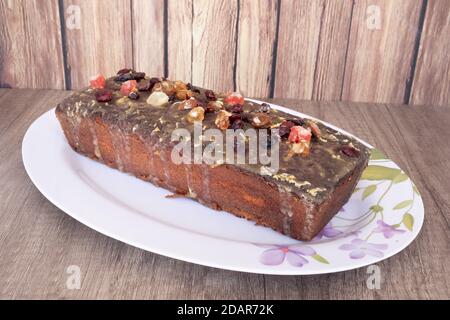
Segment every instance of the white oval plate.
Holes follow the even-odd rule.
[[[53,110],[50,110],[35,121],[26,132],[22,146],[23,161],[27,172],[33,182],[43,195],[59,208],[74,218],[93,229],[115,239],[148,251],[197,264],[238,271],[266,274],[299,275],[329,273],[348,270],[372,264],[396,254],[410,244],[419,233],[424,219],[423,203],[417,188],[404,172],[394,163],[375,150],[369,165],[350,200],[323,231],[312,242],[299,242],[266,228],[224,212],[215,211],[189,199],[167,199],[168,191],[93,161],[74,152],[67,143]],[[306,115],[273,104],[272,107],[300,117],[312,118]],[[327,124],[331,127],[346,134],[343,130]]]

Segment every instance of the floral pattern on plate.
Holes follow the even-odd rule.
[[[326,241],[336,241],[336,254],[345,255],[348,259],[384,258],[384,253],[389,247],[389,243],[405,233],[413,231],[415,221],[413,208],[420,195],[416,187],[406,174],[392,163],[383,153],[376,149],[372,149],[370,161],[349,201],[312,241],[286,245],[280,244],[256,245],[265,249],[260,255],[259,259],[260,263],[270,266],[280,266],[286,261],[290,266],[302,267],[310,262],[311,258],[320,263],[327,264],[333,263],[333,257],[325,257],[320,255],[320,244]],[[409,196],[397,203],[393,204],[398,195],[393,189],[402,183],[402,191],[405,187],[410,189]],[[359,207],[366,207],[364,211],[355,213],[352,203],[359,202]]]

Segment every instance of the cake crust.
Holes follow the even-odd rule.
[[[98,89],[87,88],[75,93],[56,106],[56,113],[69,144],[78,153],[166,189],[178,195],[189,197],[216,210],[223,210],[265,226],[299,240],[311,240],[330,220],[348,200],[367,164],[370,152],[364,145],[318,122],[316,124],[322,134],[311,142],[310,155],[285,157],[290,151],[290,144],[280,142],[280,169],[275,173],[265,170],[263,165],[218,163],[212,164],[176,164],[170,160],[174,144],[170,139],[170,134],[175,128],[182,127],[192,131],[192,124],[186,121],[187,110],[180,110],[179,106],[183,101],[172,101],[161,107],[153,107],[146,102],[154,90],[150,89],[139,91],[139,99],[124,97],[120,92],[122,81],[114,77],[107,80],[105,85],[114,97],[108,102],[98,102]],[[194,98],[201,102],[208,103],[211,91],[190,86]],[[269,115],[274,126],[293,117],[291,115],[272,110]],[[207,112],[203,121],[204,127],[216,127],[217,112]],[[262,107],[258,104],[245,102],[242,114],[251,114]],[[213,92],[215,101],[224,101],[220,94]],[[145,77],[139,82],[152,81]],[[168,80],[160,79],[159,83]]]

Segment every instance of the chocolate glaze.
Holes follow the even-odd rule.
[[[296,155],[288,158],[289,144],[285,138],[280,141],[279,171],[275,173],[270,172],[267,167],[260,164],[232,164],[237,168],[248,174],[254,174],[264,178],[269,183],[275,185],[286,194],[295,194],[312,205],[322,203],[334,189],[338,183],[350,175],[355,168],[367,162],[370,154],[369,149],[356,140],[320,123],[316,122],[322,133],[321,138],[312,138],[309,156]],[[125,135],[134,133],[147,143],[154,145],[172,145],[171,136],[174,129],[179,128],[185,128],[193,133],[193,125],[186,120],[187,110],[178,110],[179,101],[173,101],[162,107],[156,107],[149,105],[146,101],[151,92],[139,92],[139,98],[134,100],[122,96],[119,91],[121,83],[111,78],[107,80],[106,88],[113,91],[113,99],[109,102],[96,102],[94,89],[86,88],[74,93],[58,104],[57,108],[75,121],[88,117],[98,117]],[[292,115],[273,109],[269,114],[272,121],[272,127],[279,125],[283,120],[296,118]],[[217,113],[207,112],[202,124],[204,129],[217,128],[214,122]],[[359,155],[355,157],[350,157],[341,152],[342,146],[350,145],[359,151]],[[208,102],[204,89],[194,87],[194,96],[198,101]],[[244,112],[249,113],[260,108],[259,104],[246,101],[244,105]],[[281,203],[281,207],[289,211],[288,197],[285,204]],[[244,130],[253,127],[249,122],[244,122]],[[219,100],[223,99],[224,95],[219,93],[215,93]],[[203,141],[203,147],[209,144],[209,141]],[[217,162],[213,165],[228,165]],[[248,156],[248,145],[245,152]],[[289,212],[285,214],[289,219]]]

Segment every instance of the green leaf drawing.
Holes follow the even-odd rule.
[[[391,180],[393,181],[396,177],[402,173],[400,169],[385,167],[386,166],[373,165],[369,165],[365,170],[362,175],[361,178],[363,180],[372,180],[370,181],[379,180]]]
[[[405,213],[403,216],[402,222],[407,229],[411,231],[413,230],[414,221],[414,217],[409,213]]]
[[[395,177],[394,176],[393,182],[394,184],[402,182],[408,179],[408,176],[404,173],[403,172],[399,174]]]
[[[313,258],[317,261],[324,264],[329,264],[329,261],[320,255],[318,254],[316,254],[311,257]]]
[[[373,160],[380,160],[387,159],[387,156],[380,151],[381,150],[376,149],[372,149],[370,159]]]
[[[420,193],[417,188],[416,185],[412,185],[414,186],[412,187],[414,192],[419,196],[421,196]]]
[[[384,210],[383,207],[377,204],[370,207],[370,209],[374,212],[376,213],[381,212]]]
[[[353,194],[356,193],[362,189],[363,188],[355,188],[353,192]]]
[[[392,225],[393,228],[397,228],[401,226],[401,224],[400,223]]]
[[[413,202],[413,200],[407,200],[403,201],[397,204],[393,209],[396,210],[402,209],[407,207],[411,205]]]
[[[362,194],[362,198],[363,200],[367,198],[369,196],[376,191],[377,187],[376,185],[369,185],[369,186],[365,188]]]

